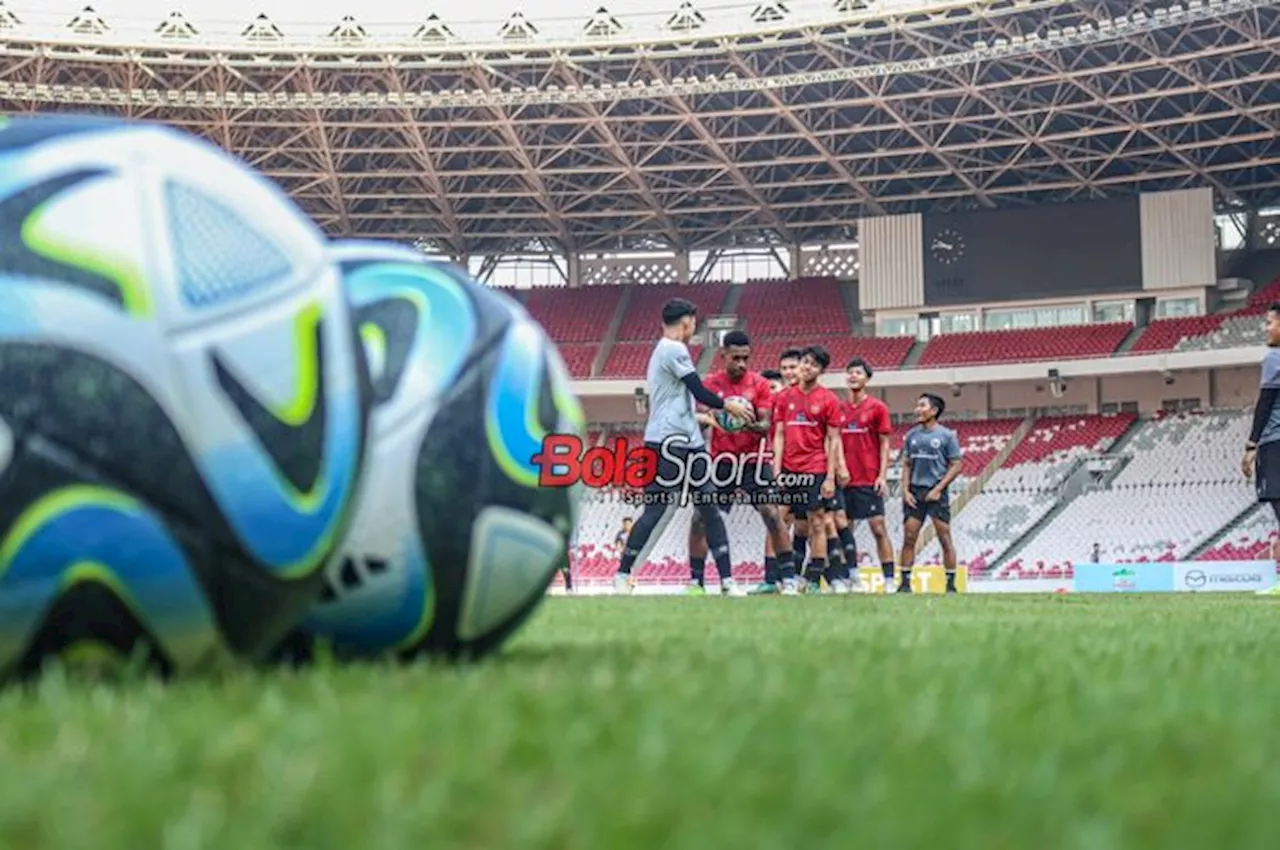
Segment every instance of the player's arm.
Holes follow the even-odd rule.
[[[837,428],[836,437],[834,441],[835,463],[835,475],[837,485],[843,487],[847,485],[851,477],[849,471],[846,457],[843,446],[843,439],[841,436],[839,427]]]
[[[887,408],[881,408],[881,420],[878,424],[879,436],[879,446],[880,454],[879,473],[874,485],[878,493],[882,496],[887,495],[887,473],[891,460],[891,443],[892,427]]]
[[[784,423],[779,423],[774,431],[773,440],[773,469],[775,474],[785,469],[783,464],[785,445],[785,427]]]
[[[904,502],[908,508],[915,508],[917,504],[911,489],[910,485],[912,470],[912,463],[907,444],[904,441],[904,448],[902,454],[902,463],[903,467],[901,475],[902,482],[901,489]]]
[[[834,496],[839,465],[840,447],[841,443],[839,426],[834,424],[828,424],[825,437],[825,450],[827,464],[826,477],[822,485],[822,494],[826,499]]]
[[[1273,352],[1268,352],[1263,364],[1261,380],[1251,428],[1241,465],[1242,471],[1246,479],[1251,479],[1258,445],[1280,393],[1280,357],[1273,356]]]
[[[960,474],[962,467],[962,453],[958,441],[954,436],[949,438],[946,446],[949,463],[947,471],[930,496],[936,494],[936,498],[941,498],[941,495]]]

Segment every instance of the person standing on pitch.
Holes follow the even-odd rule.
[[[813,538],[809,572],[810,585],[817,589],[826,566],[826,537],[823,533],[826,505],[834,498],[836,487],[836,465],[838,456],[840,403],[837,397],[818,382],[830,360],[829,354],[820,346],[810,346],[804,350],[797,385],[786,389],[775,400],[773,417],[776,423],[773,456],[784,498],[796,520],[798,537],[800,523],[807,520],[810,527],[820,533]],[[783,594],[793,596],[798,590],[798,583],[793,572],[783,567]],[[800,564],[798,548],[793,544],[796,569]]]
[[[723,475],[732,479],[730,484],[720,489],[718,506],[725,515],[729,514],[739,492],[748,499],[763,521],[766,531],[766,575],[769,556],[777,552],[774,560],[792,570],[790,544],[772,499],[774,478],[768,456],[770,452],[767,438],[771,431],[770,413],[773,402],[773,391],[766,377],[749,370],[751,351],[749,337],[744,332],[735,330],[724,335],[721,351],[723,370],[710,373],[705,380],[706,387],[728,399],[740,399],[754,406],[758,419],[739,432],[730,433],[720,428],[714,417],[707,414],[699,414],[699,421],[711,429],[710,451],[713,461],[720,465]],[[707,551],[707,538],[700,514],[695,514],[690,527],[689,543],[691,576],[690,593],[705,593],[705,563]],[[732,591],[732,580],[721,574],[721,590],[725,595]]]
[[[657,478],[645,488],[645,507],[626,538],[615,583],[616,592],[629,592],[633,586],[631,573],[635,563],[642,563],[678,508],[678,494],[686,482],[677,480],[701,454],[701,462],[711,464],[695,414],[694,401],[714,410],[722,409],[745,422],[754,422],[754,407],[739,401],[726,401],[705,387],[696,372],[687,345],[696,328],[697,305],[679,298],[668,301],[662,309],[663,335],[655,346],[648,365],[646,383],[650,409],[644,435],[645,445],[659,454]],[[713,485],[708,481],[695,488],[696,508],[702,519],[710,552],[722,577],[731,575],[731,563],[727,534],[723,519],[712,497]],[[664,455],[664,450],[679,457],[675,463]]]
[[[1251,431],[1247,441],[1241,467],[1246,480],[1254,479],[1258,501],[1269,505],[1280,523],[1280,301],[1270,305],[1265,321],[1265,333],[1268,350],[1263,360],[1258,398],[1255,406]],[[1280,583],[1265,590],[1259,591],[1257,595],[1280,595]],[[1279,560],[1273,544],[1272,555],[1274,561]]]
[[[920,397],[915,408],[918,424],[908,431],[904,441],[904,467],[901,479],[908,484],[904,491],[904,524],[899,593],[911,593],[910,577],[914,563],[917,538],[925,520],[931,517],[943,554],[947,593],[956,593],[955,577],[957,561],[950,531],[951,516],[948,487],[962,469],[962,452],[955,432],[937,422],[945,410],[945,401],[935,394],[927,393]]]
[[[890,441],[893,429],[889,408],[884,402],[868,393],[866,388],[873,375],[872,367],[860,358],[853,358],[846,367],[846,384],[850,392],[850,401],[842,404],[841,459],[843,470],[848,479],[844,486],[835,520],[836,529],[849,568],[857,570],[857,554],[853,536],[852,521],[866,521],[874,538],[887,592],[892,588],[895,570],[893,548],[886,526],[884,498],[889,494],[886,477],[890,459]]]

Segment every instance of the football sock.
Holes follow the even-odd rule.
[[[830,537],[827,542],[828,546],[828,560],[829,564],[827,578],[829,583],[836,579],[848,578],[848,566],[844,558],[839,539],[835,537]]]
[[[817,587],[820,583],[826,570],[826,560],[818,558],[811,558],[806,568],[806,578]]]
[[[852,526],[847,526],[839,531],[839,537],[844,558],[846,565],[850,568],[857,566],[857,557],[856,544]]]
[[[806,559],[807,551],[807,537],[796,534],[793,541],[793,547],[796,566],[802,567]]]
[[[572,581],[571,574],[570,570],[567,569],[562,571],[563,575],[564,583],[566,591],[572,591]]]
[[[769,556],[765,558],[764,582],[767,584],[777,584],[780,579],[780,571],[777,557]]]
[[[691,557],[690,562],[691,580],[699,586],[705,586],[705,566],[706,558],[705,557]]]
[[[721,581],[731,577],[731,559],[727,531],[720,510],[713,504],[702,504],[698,508],[704,522],[709,550],[715,562]]]
[[[956,581],[956,573],[954,569],[948,569],[945,574],[946,576],[946,590],[956,590],[955,579]]]
[[[796,570],[794,556],[793,552],[782,552],[777,554],[778,572],[779,579],[796,579]]]
[[[881,564],[882,568],[882,572],[886,585],[891,585],[894,579],[895,565],[893,561],[886,561]]]
[[[900,578],[899,587],[910,587],[910,583],[912,568],[905,566],[901,570],[901,576]]]

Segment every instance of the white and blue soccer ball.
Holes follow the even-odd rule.
[[[746,420],[733,415],[723,409],[715,410],[715,417],[717,425],[726,432],[735,433],[745,430],[751,424]],[[750,407],[750,402],[742,396],[732,396],[725,399],[726,402],[735,402]]]
[[[164,672],[187,670],[226,653],[254,657],[274,647],[318,595],[332,551],[346,531],[362,463],[369,402],[367,375],[340,281],[321,233],[282,192],[215,147],[169,129],[108,118],[0,119],[0,676],[35,672],[49,656],[130,655],[141,650]]]
[[[305,656],[321,641],[339,656],[416,655],[475,657],[497,648],[537,606],[554,574],[567,564],[569,541],[577,520],[580,489],[540,488],[534,457],[547,433],[584,434],[583,414],[560,356],[542,330],[512,298],[476,283],[454,266],[428,261],[418,252],[378,243],[358,242],[335,245],[334,256],[343,273],[359,333],[365,344],[375,401],[366,466],[352,528],[331,564],[323,597],[286,649]]]

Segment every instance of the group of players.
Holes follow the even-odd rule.
[[[888,406],[866,391],[874,370],[862,358],[853,358],[844,369],[849,398],[843,401],[819,382],[830,364],[830,354],[820,346],[789,348],[781,354],[777,370],[752,371],[750,338],[741,331],[729,332],[722,340],[720,369],[700,379],[686,345],[697,329],[696,305],[675,298],[662,308],[663,336],[653,348],[646,379],[650,410],[644,434],[645,445],[680,458],[680,464],[660,460],[658,478],[646,488],[645,509],[626,532],[614,589],[627,593],[633,588],[632,569],[644,560],[678,507],[676,479],[694,457],[739,471],[720,487],[710,481],[693,486],[695,513],[689,536],[691,593],[703,593],[707,555],[714,560],[724,594],[733,590],[728,538],[723,518],[735,503],[751,503],[766,527],[764,582],[750,593],[792,595],[826,586],[833,592],[851,592],[859,586],[852,573],[858,564],[852,521],[866,521],[875,540],[887,592],[893,587],[896,560],[884,520],[892,427]],[[896,593],[910,593],[917,537],[927,519],[932,521],[942,550],[947,593],[955,593],[956,555],[950,532],[949,486],[961,471],[961,450],[955,432],[937,422],[946,409],[941,396],[921,394],[914,410],[917,423],[905,436],[902,468],[904,520]]]

